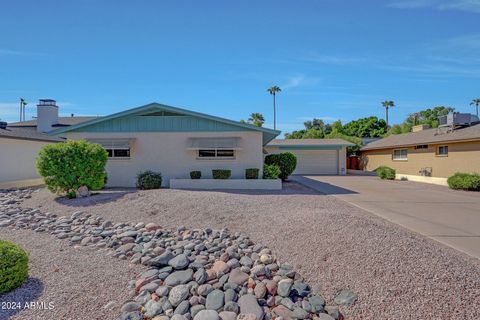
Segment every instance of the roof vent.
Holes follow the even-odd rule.
[[[1,121],[0,122],[0,129],[6,129],[7,125],[7,122]]]
[[[426,129],[428,129],[431,127],[427,124],[422,124],[418,125],[412,127],[412,132],[417,132],[422,131]]]
[[[473,124],[479,122],[479,120],[478,116],[468,113],[460,113],[455,112],[451,113],[447,114],[449,115],[441,116],[439,118],[439,127],[452,127],[453,129],[459,127],[471,126]]]

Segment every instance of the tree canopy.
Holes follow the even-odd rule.
[[[355,120],[349,122],[343,126],[344,133],[350,136],[361,137],[359,138],[368,137],[372,138],[377,137],[382,137],[387,131],[387,125],[385,120],[373,116],[366,118],[362,118]]]
[[[391,134],[399,134],[411,132],[412,127],[415,125],[425,124],[430,126],[430,128],[435,128],[439,126],[439,122],[438,117],[442,116],[454,111],[453,107],[438,106],[433,108],[428,108],[424,110],[410,114],[405,120],[402,124],[393,125],[390,129],[388,133]]]

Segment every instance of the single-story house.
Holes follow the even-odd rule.
[[[202,171],[202,178],[212,178],[212,169],[231,169],[233,179],[244,179],[246,168],[258,168],[262,176],[263,163],[265,154],[289,151],[297,155],[298,159],[295,174],[346,174],[346,147],[353,144],[340,139],[274,140],[281,132],[269,129],[162,104],[154,103],[106,116],[97,117],[60,117],[55,100],[42,99],[37,107],[37,119],[13,123],[0,130],[1,141],[6,140],[12,145],[0,144],[2,167],[0,173],[0,182],[9,183],[22,180],[26,183],[33,179],[40,182],[35,167],[35,159],[40,148],[46,144],[60,142],[69,139],[78,140],[82,139],[100,144],[107,150],[109,157],[106,168],[109,186],[124,187],[135,186],[137,172],[145,170],[162,172],[164,185],[169,187],[170,179],[189,179],[190,171]]]
[[[397,178],[435,183],[446,184],[447,178],[457,172],[480,173],[480,123],[476,122],[467,125],[460,126],[450,125],[437,128],[428,128],[424,126],[417,126],[409,133],[390,136],[370,143],[361,148],[361,165],[364,170],[372,171],[381,166],[387,166],[396,170]]]
[[[346,147],[355,145],[342,139],[287,139],[283,140],[275,139],[270,142],[265,148],[267,153],[272,154],[283,152],[291,152],[297,156],[297,166],[293,174],[328,175],[346,175]]]

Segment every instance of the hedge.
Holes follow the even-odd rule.
[[[161,187],[162,181],[162,175],[160,172],[156,172],[149,170],[145,171],[144,171],[137,174],[137,181],[136,185],[138,189],[145,190],[154,189],[158,189]]]
[[[264,165],[263,174],[263,178],[266,179],[278,179],[281,173],[280,167],[277,165]]]
[[[231,170],[223,169],[213,169],[212,172],[213,179],[229,179],[231,176]]]
[[[375,170],[378,177],[382,178],[380,179],[394,180],[396,175],[396,171],[392,168],[385,166],[380,166]]]
[[[266,156],[264,161],[266,165],[276,165],[280,168],[281,172],[279,177],[283,180],[285,180],[292,174],[295,169],[297,165],[297,157],[293,153],[289,152],[282,153],[276,154],[271,154]]]
[[[191,179],[200,179],[201,177],[201,171],[191,171],[190,174]]]
[[[72,198],[76,196],[75,192],[80,186],[85,186],[90,190],[98,190],[103,188],[105,184],[106,178],[105,166],[108,158],[108,154],[101,145],[80,141],[69,140],[65,142],[46,145],[40,151],[37,158],[36,165],[38,172],[43,178],[49,190],[56,193],[62,193]]]
[[[0,294],[8,292],[22,285],[28,279],[28,255],[22,248],[15,244],[7,241],[0,240]]]
[[[476,191],[480,191],[480,175],[475,173],[471,174],[467,173],[463,173],[457,172],[452,176],[447,179],[448,186],[452,189],[465,190]]]
[[[247,168],[245,174],[245,178],[248,179],[258,179],[259,175],[259,169],[257,168]]]

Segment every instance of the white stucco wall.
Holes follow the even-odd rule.
[[[40,179],[35,166],[36,159],[38,152],[41,148],[50,142],[46,142],[29,140],[2,138],[0,138],[0,184],[7,186],[6,182],[20,182],[19,187],[22,181]],[[15,183],[7,185],[11,186],[15,186]]]
[[[125,160],[109,159],[107,164],[108,186],[114,186],[131,187],[135,186],[137,172],[147,170],[159,171],[163,174],[163,186],[169,186],[169,179],[176,178],[190,178],[189,173],[194,170],[201,170],[203,178],[212,178],[211,169],[232,169],[232,178],[245,178],[245,168],[259,168],[261,172],[263,167],[262,140],[262,132],[244,131],[242,132],[140,132],[112,133],[74,132],[62,134],[68,138],[76,140],[83,139],[133,138],[134,140],[131,145],[131,158]],[[211,160],[197,159],[197,151],[187,150],[188,144],[188,139],[196,137],[241,137],[239,145],[242,149],[236,151],[236,158],[232,160]]]

